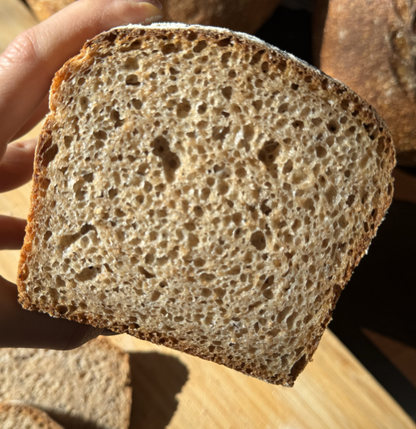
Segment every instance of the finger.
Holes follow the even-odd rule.
[[[22,248],[25,232],[26,220],[16,218],[2,215],[0,215],[0,250],[14,250]]]
[[[72,4],[45,21],[26,31],[17,37],[0,57],[0,117],[2,118],[0,130],[0,160],[4,152],[6,145],[33,114],[39,106],[46,95],[51,83],[52,76],[63,64],[67,60],[78,52],[86,40],[103,31],[116,26],[132,22],[144,22],[160,17],[160,10],[151,4],[138,0],[81,0]]]
[[[12,347],[45,348],[63,350],[68,350],[78,347],[101,334],[102,330],[87,325],[83,325],[63,319],[56,319],[41,313],[24,310],[17,301],[17,291],[15,286],[0,276],[0,347]]]
[[[32,115],[16,134],[12,137],[11,141],[17,140],[26,134],[34,128],[39,122],[43,120],[49,111],[49,93],[40,104]]]
[[[33,162],[36,145],[36,140],[32,139],[24,142],[18,142],[9,144],[5,155],[0,164],[0,192],[4,192],[18,187],[29,181],[31,179],[33,171]]]

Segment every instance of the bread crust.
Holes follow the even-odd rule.
[[[5,414],[13,413],[14,414],[20,414],[28,416],[34,424],[36,424],[45,429],[63,429],[62,426],[57,423],[53,420],[44,412],[38,409],[31,406],[25,404],[15,403],[0,403],[0,415],[4,413]]]
[[[164,20],[192,24],[209,25],[229,28],[238,31],[243,31],[254,34],[271,15],[278,5],[281,0],[229,0],[225,1],[215,0],[207,0],[200,2],[193,0],[161,0],[163,7],[162,11]],[[44,20],[75,1],[76,0],[28,0],[29,4],[40,21]]]
[[[413,25],[416,15],[416,6],[407,6],[408,2],[401,2],[397,0],[373,0],[364,2],[360,0],[319,0],[315,8],[314,27],[314,48],[317,65],[326,73],[343,82],[373,105],[388,124],[394,140],[399,164],[408,165],[416,165],[416,128],[414,119],[416,114],[416,75],[414,65],[416,58],[414,54],[415,46]]]
[[[26,349],[4,348],[0,350],[0,358],[6,370],[2,376],[2,384],[0,388],[0,401],[4,401],[4,405],[0,403],[0,410],[12,408],[27,414],[31,414],[40,421],[47,423],[46,418],[50,419],[50,426],[45,426],[49,429],[63,429],[48,416],[50,415],[66,427],[89,427],[94,424],[98,427],[111,427],[105,424],[107,410],[102,409],[101,401],[108,397],[118,405],[113,407],[113,411],[117,410],[112,427],[123,429],[129,428],[132,402],[130,355],[126,353],[106,337],[99,337],[77,349],[66,351],[34,349]],[[90,388],[88,384],[81,385],[72,381],[84,379],[83,370],[88,370],[96,380],[102,380],[104,386],[97,386]],[[74,398],[66,395],[74,389],[75,384],[80,396],[92,394],[98,397],[89,399],[88,403],[74,402]],[[28,380],[26,374],[16,373],[16,368],[22,368],[33,377]],[[101,369],[93,368],[94,364],[100,366],[102,362]],[[34,385],[29,383],[34,383],[38,390],[32,390]],[[49,372],[55,363],[54,372]],[[67,380],[65,374],[70,372],[66,375],[73,378]],[[55,384],[59,384],[58,391]],[[100,407],[104,414],[100,414]]]
[[[216,362],[271,383],[292,386],[297,376],[311,359],[318,346],[321,337],[332,317],[332,313],[341,292],[361,258],[365,253],[391,202],[393,191],[391,173],[395,163],[395,153],[391,136],[385,123],[371,106],[342,84],[294,57],[255,38],[239,33],[234,33],[228,30],[195,26],[155,24],[149,27],[133,26],[117,28],[104,33],[87,42],[80,54],[67,62],[61,70],[57,73],[52,85],[50,103],[51,112],[46,121],[39,139],[35,160],[31,206],[24,245],[21,254],[18,277],[19,299],[24,308],[47,313],[54,317],[63,317],[81,323],[86,323],[99,328],[107,328],[119,333],[128,333],[138,338],[146,340]],[[371,226],[348,257],[347,269],[342,274],[342,281],[332,285],[332,297],[326,311],[326,316],[313,339],[307,347],[304,355],[293,368],[290,374],[277,379],[268,377],[258,368],[248,363],[244,366],[237,365],[225,355],[203,353],[192,345],[160,332],[148,331],[125,325],[109,324],[101,315],[93,316],[79,310],[76,314],[62,314],[53,306],[46,304],[39,306],[25,290],[25,280],[28,274],[27,264],[32,242],[35,236],[33,220],[42,203],[42,196],[45,188],[46,170],[42,163],[47,163],[51,132],[56,125],[54,113],[61,102],[59,88],[62,82],[69,78],[81,67],[87,67],[92,56],[101,56],[107,53],[109,40],[120,45],[132,43],[141,31],[145,31],[148,36],[162,32],[186,35],[190,32],[196,33],[201,40],[216,41],[230,37],[235,43],[235,49],[251,52],[261,49],[267,53],[269,70],[282,70],[288,76],[311,76],[309,83],[311,88],[322,88],[330,95],[336,97],[340,103],[344,101],[348,109],[352,112],[364,123],[371,124],[384,138],[385,143],[382,149],[386,155],[383,176],[386,185],[379,199],[378,206],[367,223]]]

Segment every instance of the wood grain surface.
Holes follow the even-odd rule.
[[[210,362],[206,362],[194,357],[135,339],[126,335],[113,337],[112,341],[131,354],[133,390],[133,408],[131,429],[148,428],[158,428],[181,429],[188,428],[209,429],[213,428],[236,429],[244,428],[257,429],[400,429],[416,427],[410,419],[334,335],[328,330],[324,335],[314,359],[300,376],[292,389],[270,385]]]
[[[218,365],[159,346],[144,342],[125,335],[111,339],[131,354],[132,380],[134,395],[131,429],[145,428],[150,429],[186,429],[190,428],[207,429],[219,428],[236,429],[272,429],[276,428],[295,429],[416,429],[416,425],[332,333],[328,331],[324,335],[313,362],[309,364],[292,389],[267,384]],[[20,0],[0,0],[0,53],[19,32],[36,23]],[[16,190],[0,195],[0,213],[25,218],[29,207],[30,183]],[[15,281],[18,257],[18,251],[3,251],[0,255],[0,274],[11,281]],[[25,137],[30,138],[38,134],[40,125]]]

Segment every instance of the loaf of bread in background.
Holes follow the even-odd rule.
[[[239,31],[243,31],[254,34],[271,15],[281,1],[279,0],[168,0],[160,0],[163,6],[162,12],[164,20],[192,24],[196,24],[209,25],[228,28]],[[76,0],[26,0],[39,20],[44,20]]]
[[[20,301],[25,308],[126,333],[220,363],[272,383],[290,385],[314,354],[340,293],[370,243],[390,203],[393,190],[391,173],[395,160],[390,132],[374,110],[351,90],[303,62],[251,36],[218,28],[173,24],[115,28],[94,38],[56,74],[51,90],[50,109],[37,148],[31,206],[20,265],[18,282]]]
[[[415,34],[416,3],[398,0],[318,0],[315,9],[315,54],[318,67],[326,73],[340,80],[372,104],[387,123],[393,136],[399,165],[416,165],[416,44]]]
[[[64,429],[60,425],[53,420],[44,412],[31,406],[20,403],[0,403],[0,429]]]
[[[99,338],[75,350],[65,351],[34,349],[0,348],[0,402],[19,401],[43,410],[66,429],[98,428],[103,429],[128,429],[131,407],[130,368],[128,355],[104,338]]]

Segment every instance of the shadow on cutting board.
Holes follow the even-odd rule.
[[[416,204],[399,201],[394,201],[369,250],[369,254],[361,261],[345,290],[341,295],[333,315],[334,318],[329,327],[344,343],[399,403],[416,422],[416,366],[414,360],[416,353],[416,261],[415,254],[416,232]]]
[[[182,389],[188,379],[188,369],[177,358],[153,352],[151,353],[130,353],[130,362],[132,375],[133,398],[130,429],[163,429],[168,425],[174,414],[178,406],[178,402],[176,396]]]
[[[102,426],[98,425],[94,422],[89,422],[83,419],[79,418],[75,416],[71,416],[67,414],[63,414],[56,412],[53,410],[43,409],[51,418],[61,425],[66,429],[104,429]]]

